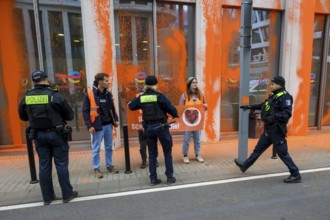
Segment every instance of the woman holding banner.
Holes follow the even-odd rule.
[[[179,105],[193,106],[194,105],[203,105],[206,111],[207,109],[207,105],[204,96],[200,90],[199,89],[197,84],[198,82],[196,78],[197,77],[189,77],[186,84],[186,92],[182,94],[181,98],[180,99]],[[197,130],[193,131],[185,131],[184,134],[184,139],[182,147],[183,161],[185,164],[189,164],[189,156],[188,158],[189,144],[190,138],[193,134],[194,143],[194,147],[196,159],[199,162],[203,164],[204,160],[200,155],[200,140],[201,130]]]

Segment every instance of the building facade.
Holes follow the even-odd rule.
[[[222,135],[238,131],[240,72],[240,30],[241,0],[56,0],[1,0],[0,5],[0,112],[3,119],[0,124],[0,145],[20,145],[24,143],[26,123],[19,121],[17,110],[18,103],[26,89],[32,88],[30,77],[33,70],[44,69],[48,74],[51,81],[68,99],[75,112],[75,120],[69,123],[74,129],[73,137],[75,141],[91,140],[83,121],[81,110],[82,99],[87,87],[92,85],[94,75],[98,72],[107,72],[111,77],[111,87],[122,126],[114,130],[115,146],[120,146],[121,129],[127,122],[127,102],[133,98],[141,85],[141,80],[147,75],[156,75],[159,79],[160,90],[167,95],[174,105],[178,105],[180,96],[185,90],[186,79],[190,76],[196,76],[200,87],[205,95],[208,107],[203,135],[203,140],[220,140]],[[252,18],[252,42],[249,79],[249,98],[249,103],[254,104],[262,101],[269,95],[268,82],[273,76],[280,75],[287,80],[286,88],[294,97],[293,116],[289,124],[289,135],[306,135],[309,129],[324,129],[330,125],[330,81],[329,28],[330,0],[254,0]]]

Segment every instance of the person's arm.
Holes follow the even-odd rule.
[[[141,109],[140,96],[139,96],[135,98],[128,103],[128,105],[129,109],[133,111],[136,110]]]
[[[84,120],[86,125],[88,129],[92,127],[92,124],[90,118],[90,103],[87,93],[86,93],[83,100],[82,111]]]
[[[280,123],[288,123],[288,122],[292,115],[292,108],[293,100],[291,96],[291,95],[286,94],[282,96],[279,105],[280,103],[280,107],[281,111],[274,114],[275,116],[275,120],[279,122]]]
[[[170,102],[166,96],[162,94],[159,95],[159,101],[158,99],[160,106],[161,104],[161,107],[165,112],[170,114],[173,118],[179,118],[177,110]]]
[[[186,95],[187,94],[183,93],[180,98],[179,105],[180,106],[181,106],[185,105],[186,99]]]
[[[18,110],[19,115],[20,119],[24,121],[28,121],[29,120],[28,115],[26,110],[25,97],[26,96],[24,96],[19,105]]]
[[[74,118],[74,113],[66,98],[62,95],[59,93],[57,93],[57,95],[60,100],[61,114],[64,120],[68,121],[72,121]]]

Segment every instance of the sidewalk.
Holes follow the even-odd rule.
[[[232,160],[238,156],[238,137],[232,138],[228,138],[224,137],[221,141],[217,142],[202,143],[201,154],[206,161],[203,163],[199,163],[194,159],[193,150],[193,142],[190,146],[190,164],[183,164],[181,152],[181,137],[175,137],[173,150],[174,175],[177,179],[177,184],[184,184],[225,179],[246,176],[250,176],[288,171],[285,165],[278,159],[270,159],[272,152],[271,146],[246,173],[242,174]],[[95,179],[91,166],[91,153],[88,144],[71,145],[70,158],[70,172],[71,182],[75,190],[79,191],[79,196],[86,196],[100,194],[111,193],[150,188],[148,169],[139,169],[141,161],[136,139],[130,142],[130,148],[131,174],[124,174],[125,166],[124,149],[122,147],[114,151],[113,156],[113,163],[120,170],[119,174],[110,174],[105,172],[104,161],[104,152],[101,152],[101,170],[104,171],[104,179]],[[16,152],[11,151],[10,155],[3,152],[6,150],[0,148],[0,206],[37,202],[41,202],[42,200],[39,184],[30,184],[30,174],[27,154],[25,149]],[[302,170],[314,168],[326,167],[330,167],[330,130],[324,131],[312,131],[305,137],[288,137],[289,152],[296,164]],[[162,181],[166,182],[164,162],[164,158],[159,145],[159,163],[158,174]],[[53,179],[55,187],[55,192],[58,197],[61,197],[61,193],[54,167],[53,174]],[[251,153],[258,139],[249,139],[249,154]],[[283,177],[279,177],[274,180],[278,184],[284,184],[282,181]],[[35,154],[35,158],[38,174],[38,158]],[[166,187],[166,183],[161,183],[159,187]],[[302,174],[303,182],[308,180]]]

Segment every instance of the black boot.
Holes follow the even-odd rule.
[[[234,159],[235,164],[239,167],[242,173],[243,173],[249,168],[247,167],[241,162],[240,162],[236,159]]]
[[[291,175],[283,180],[285,183],[299,183],[301,182],[301,178],[300,174],[299,174],[295,176],[291,174]]]

